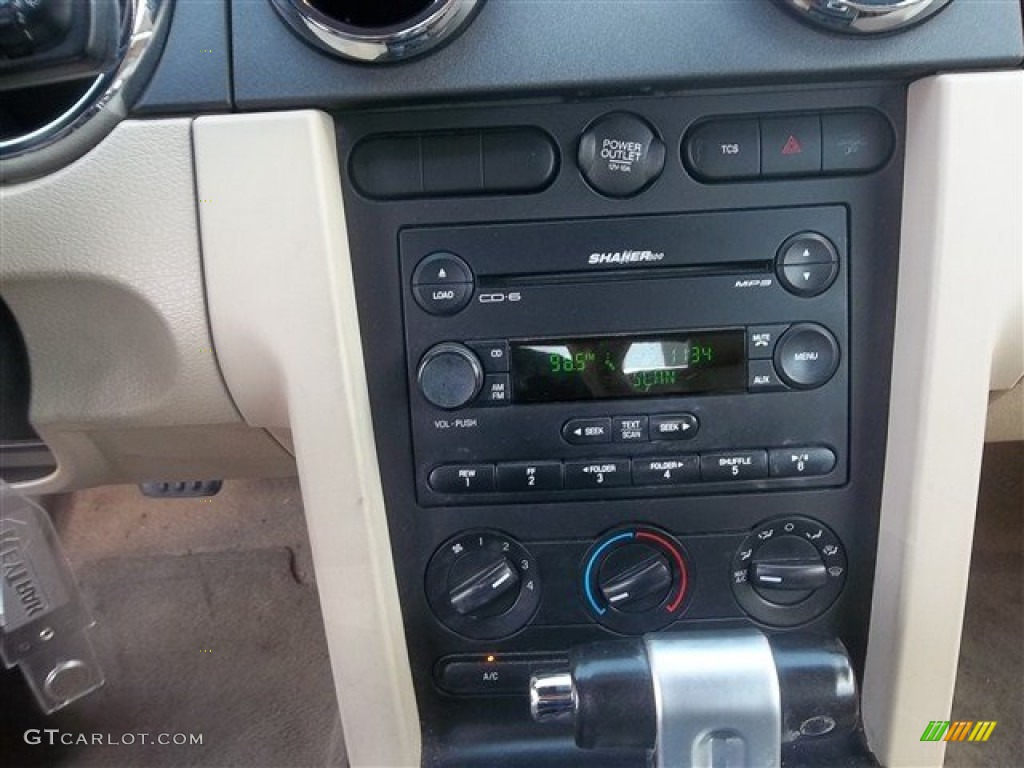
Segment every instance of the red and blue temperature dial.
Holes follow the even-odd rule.
[[[582,598],[589,612],[597,622],[613,630],[627,634],[638,634],[660,629],[679,619],[685,609],[692,579],[687,569],[687,558],[681,544],[668,533],[651,527],[633,526],[614,530],[606,534],[589,549],[583,560],[581,586]]]

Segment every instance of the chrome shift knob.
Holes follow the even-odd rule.
[[[572,674],[566,673],[545,673],[531,676],[529,688],[531,717],[536,721],[540,722],[558,719],[569,719],[575,714],[576,698]]]

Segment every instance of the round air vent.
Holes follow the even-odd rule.
[[[48,173],[80,157],[98,142],[126,115],[128,106],[140,92],[154,66],[166,29],[171,3],[166,0],[12,0],[0,4],[0,182],[23,180]]]
[[[853,34],[877,34],[895,31],[927,19],[947,5],[951,0],[778,0],[784,5],[790,8],[806,21],[831,30]]]
[[[275,7],[291,27],[306,41],[325,51],[345,59],[369,63],[386,63],[404,60],[429,52],[450,39],[463,28],[482,4],[482,0],[340,0],[272,0]]]

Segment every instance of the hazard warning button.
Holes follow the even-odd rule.
[[[820,173],[822,169],[822,145],[820,116],[814,115],[796,115],[776,118],[761,118],[760,126],[761,170],[763,176],[807,175]]]

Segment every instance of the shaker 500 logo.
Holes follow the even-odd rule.
[[[595,252],[589,255],[588,265],[621,264],[648,262],[661,262],[666,255],[662,252],[656,252],[649,250],[624,250],[613,252]]]

